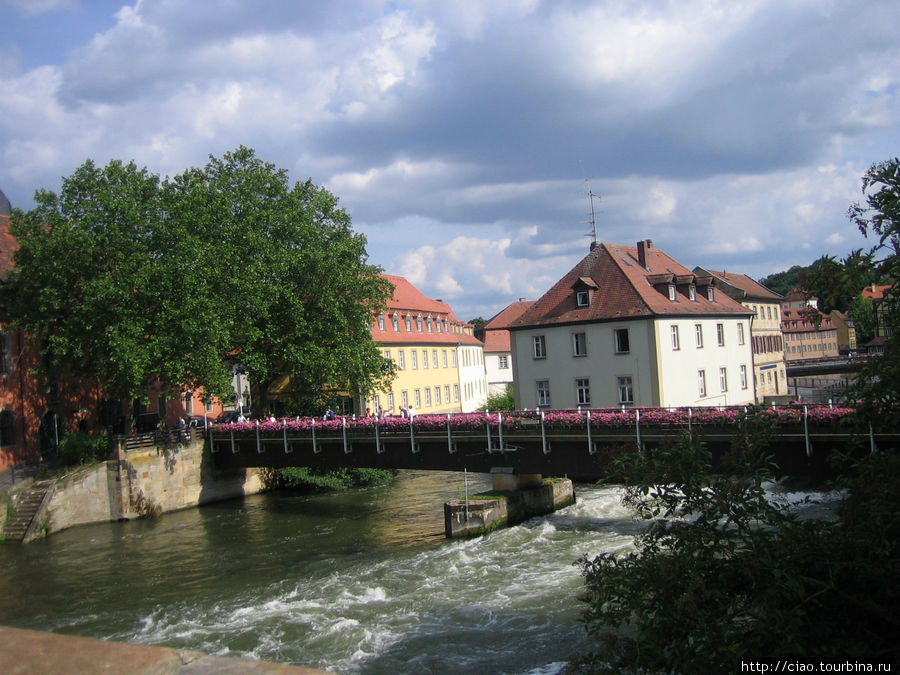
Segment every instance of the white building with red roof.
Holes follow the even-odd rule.
[[[414,409],[418,413],[471,412],[484,404],[487,392],[482,343],[474,337],[474,327],[459,320],[447,303],[427,297],[401,276],[383,275],[395,288],[384,313],[373,318],[372,334],[384,357],[393,361],[397,375],[389,390],[378,392],[363,405],[375,414],[382,410],[389,415],[400,415],[402,410]]]
[[[484,356],[489,395],[501,395],[505,393],[507,386],[513,384],[512,356],[511,352],[509,326],[534,304],[534,300],[530,302],[521,297],[517,302],[512,303],[486,322],[479,336],[484,342]]]
[[[630,406],[700,406],[749,404],[755,402],[750,339],[750,310],[718,290],[713,276],[696,274],[644,240],[631,247],[605,243],[593,244],[591,252],[510,325],[517,408],[560,408]]]
[[[757,403],[763,403],[767,397],[784,396],[790,394],[786,377],[785,362],[785,346],[781,320],[781,303],[785,300],[783,296],[765,287],[746,275],[695,267],[694,272],[699,275],[711,275],[716,281],[718,289],[733,298],[752,311],[750,335],[753,357],[753,373]]]

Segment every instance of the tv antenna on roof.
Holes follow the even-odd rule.
[[[591,247],[591,251],[597,246],[597,236],[594,205],[594,200],[595,196],[599,201],[602,196],[598,193],[594,193],[589,187],[589,195],[591,203],[591,216],[589,222],[591,226],[591,232],[584,235],[592,238]]]

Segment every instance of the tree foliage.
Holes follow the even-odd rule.
[[[478,409],[482,411],[512,411],[516,409],[513,385],[508,384],[502,394],[490,394],[487,398],[485,404]]]
[[[113,161],[101,169],[89,160],[63,181],[59,196],[43,189],[36,193],[34,210],[13,213],[11,229],[19,244],[14,269],[1,294],[10,321],[40,344],[48,377],[79,376],[98,379],[110,394],[124,399],[141,395],[155,382],[171,392],[204,388],[207,392],[231,399],[229,361],[243,364],[260,399],[274,380],[289,376],[289,391],[298,397],[315,398],[328,388],[370,391],[390,374],[369,335],[369,317],[383,306],[391,290],[377,268],[368,264],[364,237],[352,231],[349,215],[339,207],[336,196],[308,181],[289,184],[286,172],[256,157],[252,150],[241,147],[165,181],[132,163]]]

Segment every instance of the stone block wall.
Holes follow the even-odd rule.
[[[201,438],[184,445],[156,446],[125,450],[124,445],[118,448],[118,459],[58,479],[55,492],[45,512],[49,522],[48,534],[77,525],[154,515],[211,502],[258,493],[265,489],[257,469],[246,469],[221,471],[214,468],[211,456],[205,449],[205,441]]]

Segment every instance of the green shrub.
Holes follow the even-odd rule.
[[[360,468],[319,469],[307,467],[289,467],[274,470],[269,481],[269,486],[275,488],[283,488],[313,491],[335,491],[386,483],[390,481],[395,475],[395,471],[380,469]]]
[[[75,466],[83,464],[89,464],[104,460],[110,455],[110,442],[108,437],[102,436],[91,436],[80,433],[72,433],[63,437],[59,444],[59,461],[64,466]]]

